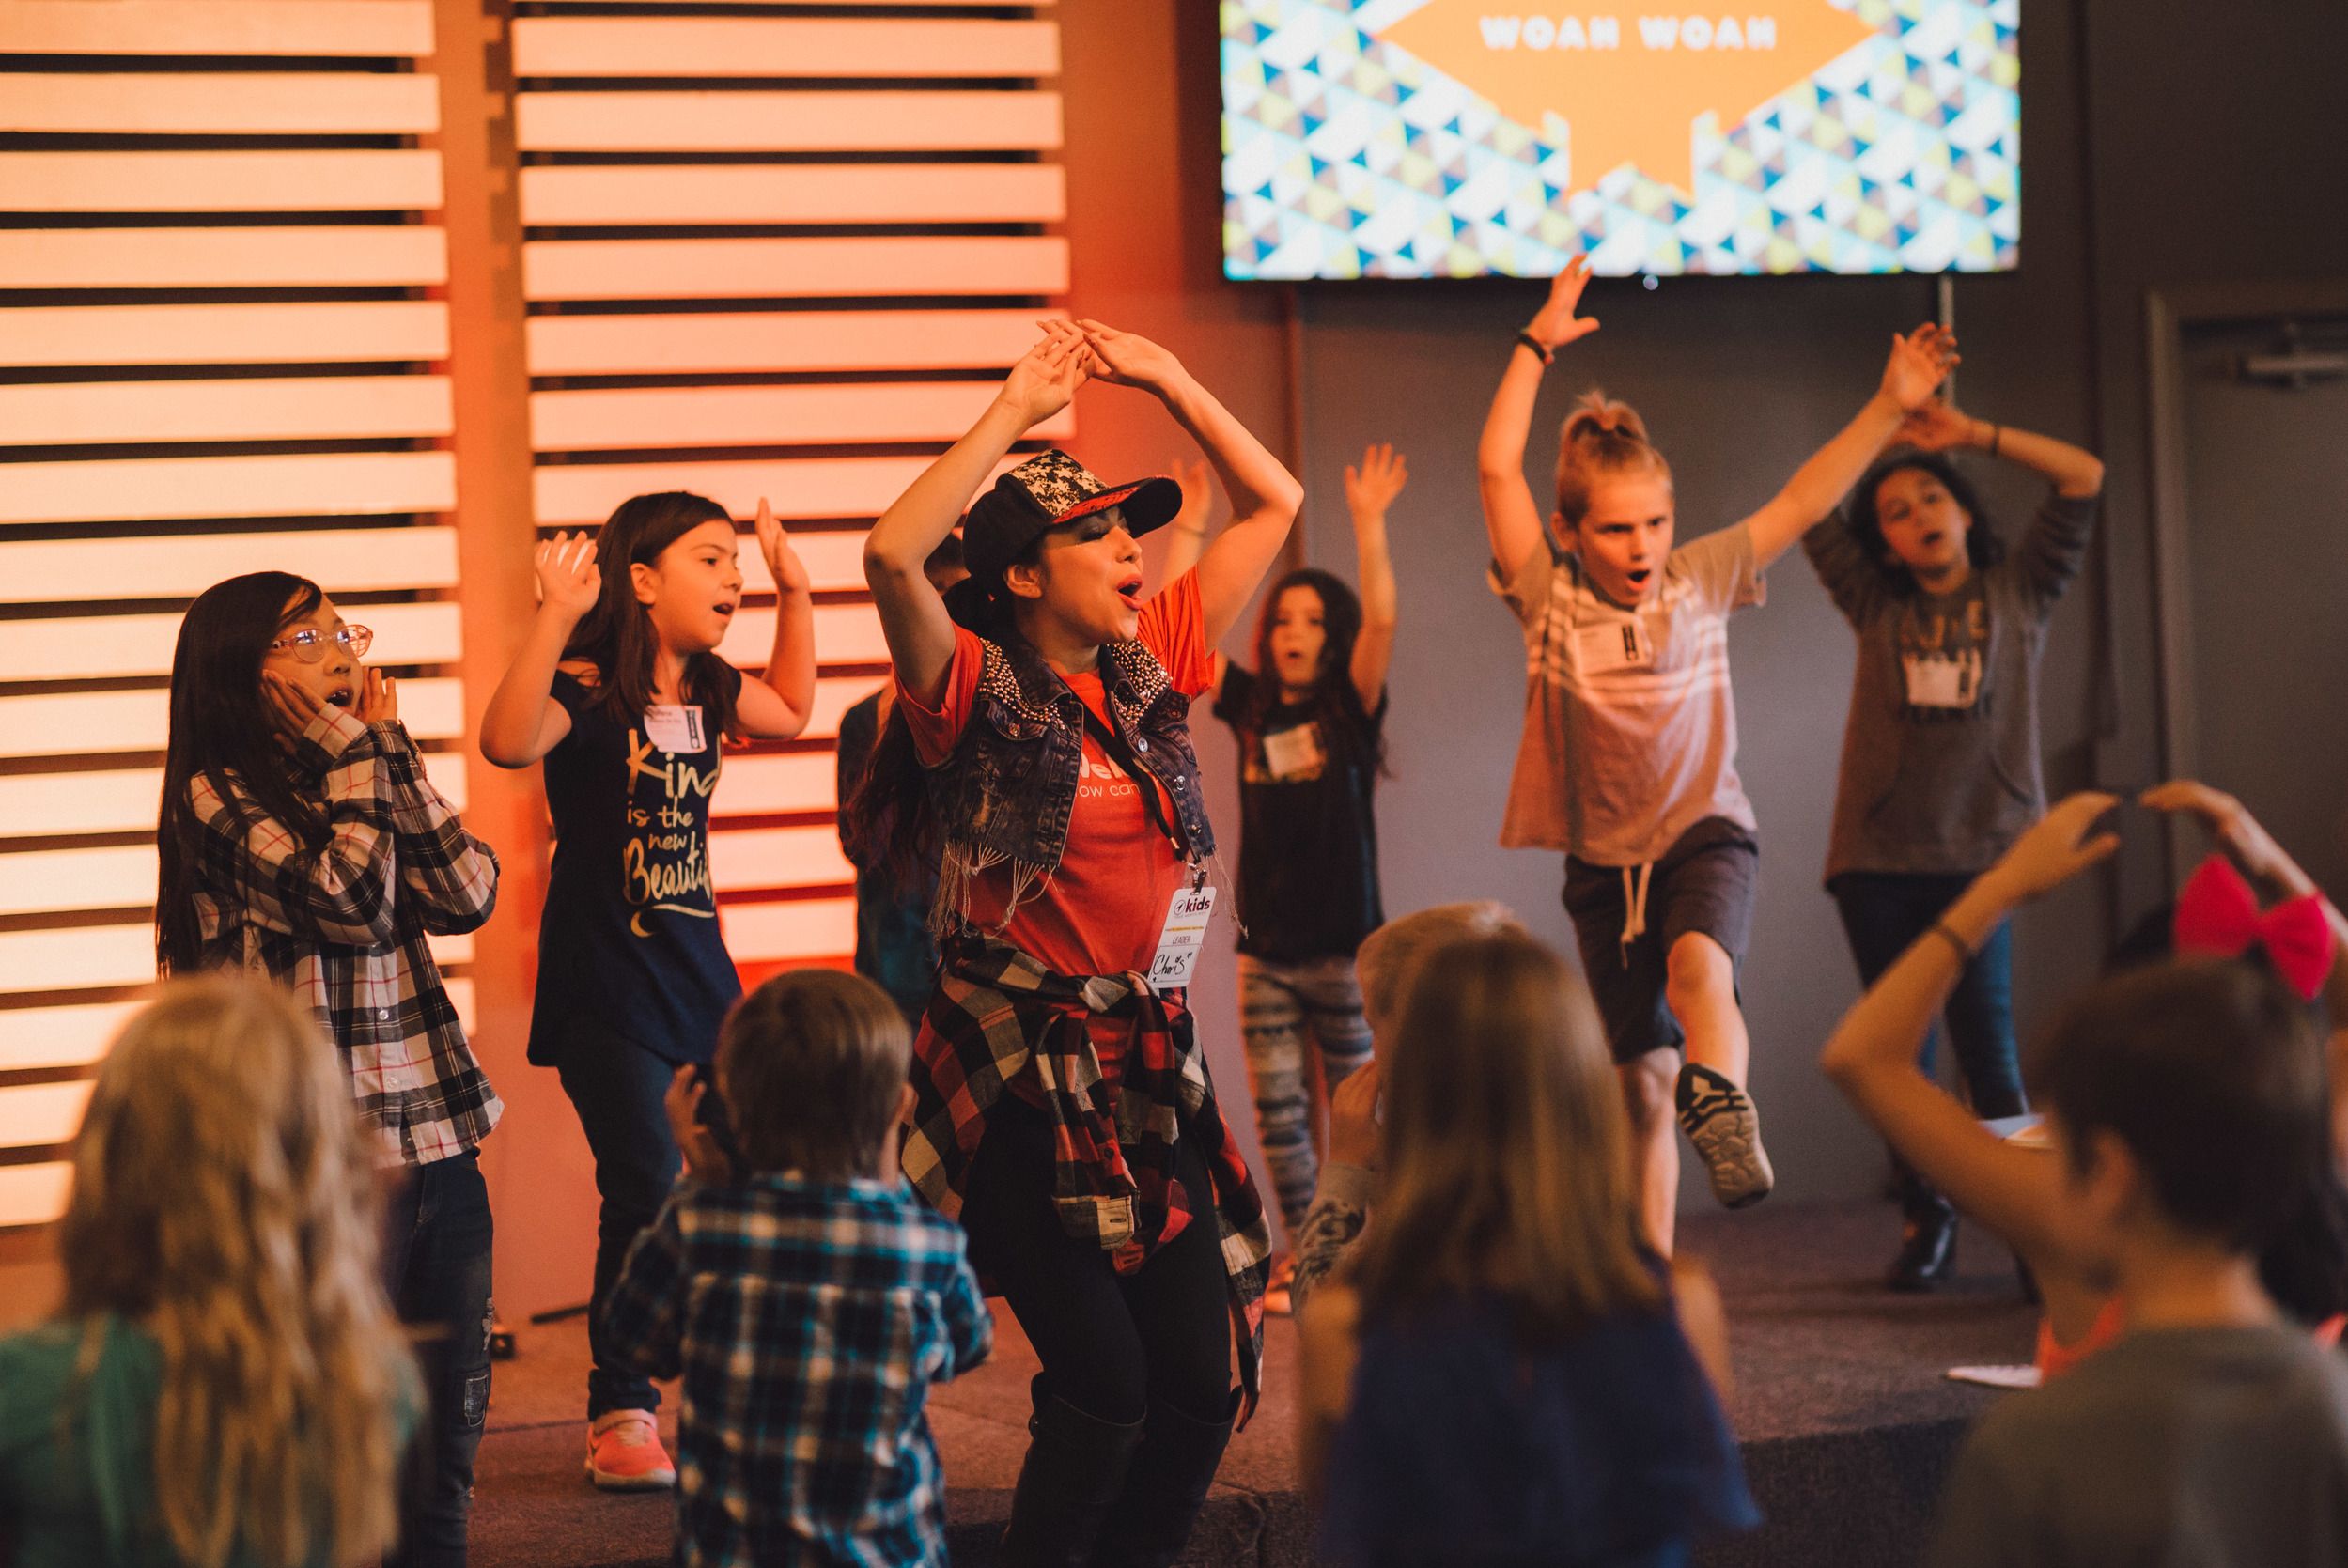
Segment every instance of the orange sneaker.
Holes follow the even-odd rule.
[[[591,1422],[584,1469],[596,1487],[610,1490],[650,1490],[673,1487],[676,1472],[660,1439],[654,1412],[642,1409],[618,1409],[605,1412]]]

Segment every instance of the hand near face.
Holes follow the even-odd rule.
[[[576,622],[594,610],[600,592],[600,573],[596,565],[597,544],[585,536],[558,532],[552,539],[541,542],[536,551],[535,568],[542,607]]]
[[[359,686],[353,711],[363,723],[370,724],[398,722],[397,687],[394,679],[380,670],[369,669],[365,672]]]
[[[730,1162],[719,1146],[712,1130],[698,1119],[698,1110],[707,1090],[696,1067],[689,1064],[676,1069],[664,1097],[664,1109],[675,1141],[681,1152],[688,1173],[707,1185],[721,1186],[730,1184],[733,1174]]]
[[[266,667],[260,675],[263,705],[280,743],[288,745],[302,737],[325,709],[326,705],[317,692]]]
[[[1895,436],[1896,441],[1921,450],[1938,452],[1969,444],[1975,423],[1951,405],[1932,398],[1927,401],[1906,413]]]
[[[767,498],[763,496],[759,500],[754,520],[758,547],[780,593],[785,595],[802,595],[812,591],[812,580],[805,567],[791,546],[787,532],[773,515]]]

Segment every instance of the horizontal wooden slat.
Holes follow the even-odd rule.
[[[153,690],[0,696],[0,755],[30,757],[163,751],[167,741],[168,692]],[[461,685],[458,679],[434,677],[400,682],[398,693],[402,723],[418,739],[452,740],[466,737]]]
[[[1058,27],[1050,22],[972,20],[890,21],[762,17],[524,17],[513,23],[513,70],[519,77],[1024,78],[1056,75],[1059,70]]]
[[[523,244],[524,292],[532,300],[928,296],[1046,295],[1065,292],[1068,284],[1068,247],[1063,238],[1013,236],[577,241],[536,241]]]
[[[122,538],[0,540],[0,602],[65,602],[88,599],[97,584],[110,599],[192,598],[217,582],[256,568],[280,570],[317,580],[331,593],[455,586],[459,579],[456,529],[421,525],[365,529],[321,529]]]
[[[0,1167],[0,1227],[52,1224],[65,1213],[71,1189],[71,1166],[64,1160],[23,1165]]]
[[[0,1150],[54,1146],[70,1142],[79,1127],[94,1085],[88,1079],[70,1082],[0,1087]]]
[[[0,1071],[49,1070],[86,1066],[101,1060],[124,1022],[143,1005],[137,1001],[44,1008],[0,1011]]]
[[[879,687],[881,680],[871,676],[819,677],[809,725],[799,738],[805,741],[836,740],[841,716],[850,707]]]
[[[354,302],[51,307],[0,310],[0,365],[25,366],[325,363],[443,360],[449,352],[447,305],[438,301]]]
[[[0,4],[0,53],[117,55],[312,56],[418,57],[433,54],[431,0],[338,0],[329,5],[278,0],[7,0]]]
[[[145,985],[155,977],[154,928],[150,921],[130,924],[0,932],[0,993],[38,992]],[[436,962],[444,965],[470,963],[474,950],[471,935],[428,939]],[[0,1010],[0,1024],[8,1015]]]
[[[0,854],[0,915],[23,915],[76,910],[152,907],[157,892],[157,850],[151,845]]]
[[[1039,338],[1038,319],[1065,317],[1065,312],[1004,310],[840,311],[759,313],[540,316],[526,321],[529,365],[533,375],[635,374],[735,371],[791,372],[1008,367]]]
[[[52,445],[112,443],[395,438],[446,435],[453,432],[451,382],[433,375],[211,380],[108,381],[0,386],[0,444]]]
[[[768,962],[843,957],[853,954],[855,943],[855,906],[852,897],[730,905],[721,908],[721,925],[729,953],[737,962]]]
[[[813,611],[817,660],[823,666],[885,662],[889,658],[877,610],[871,604],[816,605]],[[751,607],[739,611],[720,650],[739,668],[763,669],[771,646],[775,621],[774,609]]]
[[[8,464],[0,489],[0,522],[96,521],[288,516],[384,515],[449,512],[456,505],[454,454],[436,452],[296,455]]]
[[[990,382],[964,381],[557,391],[531,395],[532,441],[538,451],[707,445],[823,445],[957,440],[985,412],[999,390]],[[1074,430],[1072,411],[1065,410],[1028,431],[1035,439],[1053,439]]]
[[[779,754],[730,757],[723,763],[712,807],[720,817],[836,809],[835,757],[828,753],[791,753]]]
[[[637,494],[683,489],[709,497],[739,518],[754,517],[758,498],[767,497],[776,516],[785,519],[878,517],[935,460],[927,457],[902,458],[804,458],[739,462],[585,464],[538,467],[534,475],[535,512],[539,525],[568,527],[601,522],[624,501]],[[1016,457],[1004,459],[1004,468],[1022,460]]]
[[[1062,145],[1061,96],[1049,91],[526,91],[514,95],[518,144],[522,151],[839,151],[1049,150]]]
[[[334,287],[437,285],[446,282],[445,235],[440,228],[412,225],[218,228],[129,228],[0,230],[0,287],[40,288]]]
[[[743,829],[711,831],[709,851],[712,877],[719,891],[816,887],[854,881],[855,872],[841,851],[835,828],[825,826],[772,829]]]
[[[0,775],[0,836],[30,838],[55,835],[151,831],[157,820],[162,776],[161,768],[128,768],[89,771]],[[432,785],[460,812],[468,800],[466,758],[462,753],[433,751],[421,753]]]
[[[90,133],[334,133],[426,134],[439,130],[438,81],[432,75],[352,72],[18,74],[7,76],[8,91],[0,94],[0,132]]]
[[[8,678],[23,681],[145,676],[168,674],[182,615],[173,613],[48,618],[0,622],[0,669]],[[376,638],[366,662],[386,667],[453,662],[461,657],[460,609],[454,601],[345,607],[346,619],[372,628]]]
[[[441,155],[430,150],[336,150],[67,152],[0,153],[0,210],[72,212],[318,211],[432,210],[442,205]]]
[[[866,530],[801,532],[790,535],[793,550],[807,569],[815,590],[821,592],[866,590],[862,557]],[[774,582],[763,556],[747,536],[742,544],[740,561],[747,593],[773,593]]]
[[[955,163],[922,165],[548,165],[524,168],[521,174],[521,209],[524,225],[722,224],[1046,223],[1065,217],[1065,171],[1054,163]]]

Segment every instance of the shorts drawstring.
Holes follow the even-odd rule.
[[[1629,947],[1647,930],[1646,908],[1654,862],[1643,862],[1635,867],[1623,866],[1625,916],[1620,939],[1624,967],[1629,967]]]

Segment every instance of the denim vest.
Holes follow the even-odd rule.
[[[945,841],[935,924],[950,932],[966,916],[970,877],[999,864],[1010,865],[1013,877],[1004,918],[1062,862],[1080,783],[1084,728],[1082,702],[1034,649],[1019,640],[1005,645],[981,638],[984,656],[972,714],[951,757],[927,772],[927,784]],[[1138,640],[1103,644],[1100,667],[1109,715],[1134,757],[1167,790],[1186,859],[1202,862],[1215,848],[1188,723],[1190,698],[1174,688],[1152,653]]]

